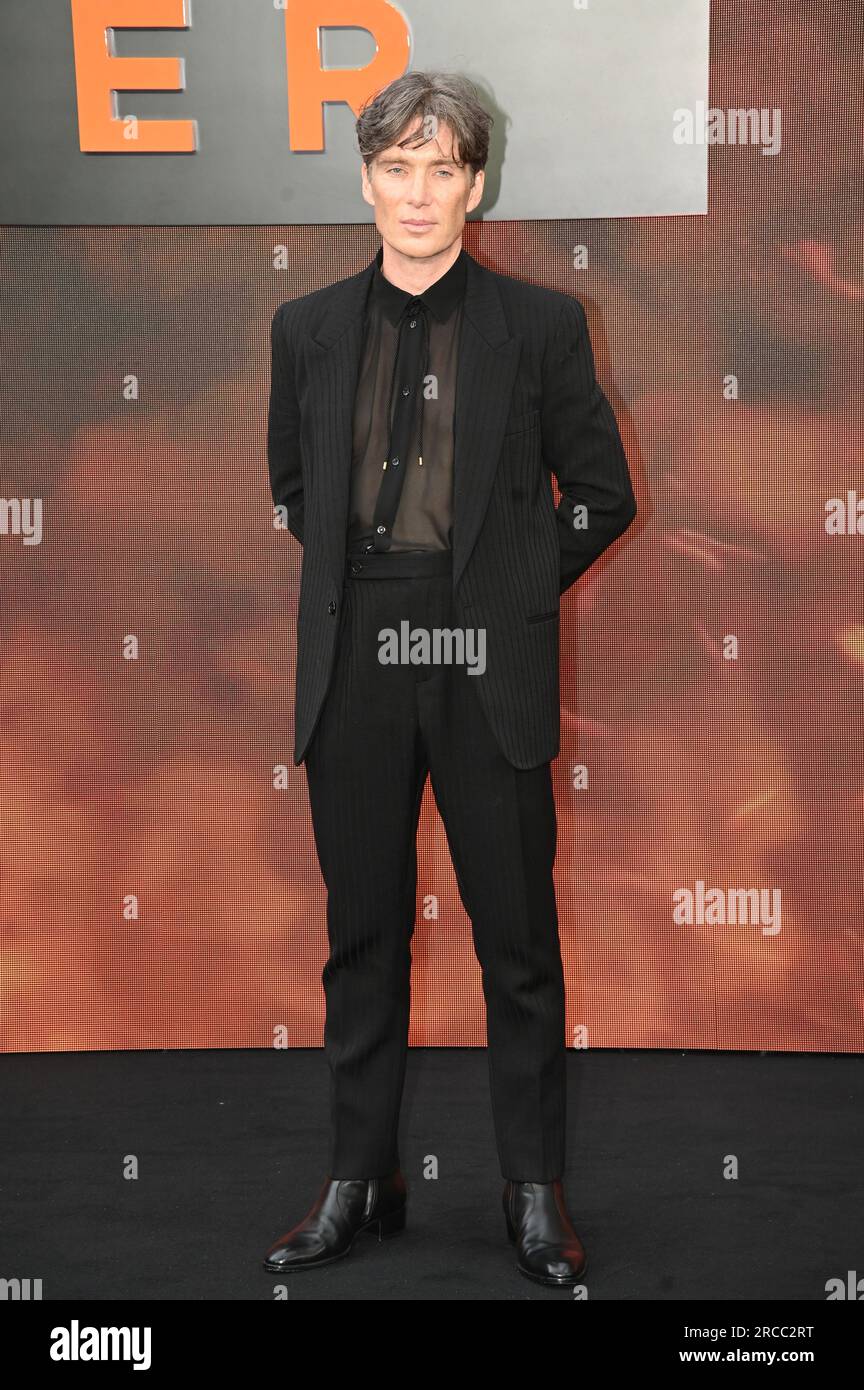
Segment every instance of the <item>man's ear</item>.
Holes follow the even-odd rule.
[[[472,211],[479,203],[481,199],[485,182],[485,170],[477,170],[474,175],[474,179],[469,194],[468,201],[466,207],[466,212]]]
[[[369,172],[367,164],[364,161],[361,166],[361,190],[364,200],[371,205],[374,205],[374,196],[372,193],[369,178]]]

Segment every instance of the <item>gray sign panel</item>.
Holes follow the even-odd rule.
[[[707,210],[707,150],[704,141],[675,139],[676,112],[705,110],[708,93],[709,0],[402,0],[186,0],[3,0],[0,16],[4,79],[0,93],[0,146],[3,162],[0,221],[33,224],[330,224],[374,221],[373,209],[361,199],[354,111],[343,101],[314,98],[316,70],[389,65],[385,82],[409,69],[458,71],[473,79],[496,122],[484,196],[476,216],[495,219],[577,218],[703,213]],[[110,90],[124,59],[177,58],[180,90]],[[144,153],[140,136],[148,121],[181,122],[192,135],[189,153]],[[95,128],[138,134],[117,152],[81,152],[81,130]],[[323,133],[324,149],[297,148],[300,116],[289,122],[289,65],[293,73],[291,99]],[[187,28],[146,28],[170,11],[187,20]],[[285,7],[296,30],[306,35],[290,55]],[[104,29],[104,18],[141,27]],[[374,79],[366,96],[384,84]]]

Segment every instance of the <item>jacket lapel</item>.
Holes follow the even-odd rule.
[[[453,580],[455,592],[484,519],[498,461],[522,340],[509,334],[494,276],[467,253],[467,271],[454,409],[454,471]],[[367,290],[376,264],[375,260],[332,294],[325,318],[307,345],[310,397],[316,407],[312,445],[318,488],[321,529],[325,541],[328,567],[337,589],[342,587],[353,443],[353,408],[362,350],[362,320]]]
[[[453,587],[456,591],[478,535],[486,511],[500,453],[506,421],[521,350],[521,338],[509,334],[494,276],[469,255],[463,318],[460,338],[454,418],[454,474]]]
[[[374,261],[331,295],[327,312],[316,333],[307,343],[307,366],[310,400],[315,408],[311,465],[319,482],[320,533],[324,540],[327,566],[337,591],[341,592],[344,579],[346,538],[353,442],[353,409],[362,351],[363,315],[367,291],[375,266]]]

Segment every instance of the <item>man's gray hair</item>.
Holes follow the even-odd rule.
[[[361,156],[368,166],[377,155],[397,144],[413,147],[434,138],[438,124],[446,122],[453,132],[455,145],[454,156],[462,164],[469,164],[474,172],[485,167],[488,157],[490,132],[494,117],[481,105],[475,85],[459,74],[411,71],[389,83],[365,104],[355,125]],[[412,139],[400,138],[419,115],[422,124]]]

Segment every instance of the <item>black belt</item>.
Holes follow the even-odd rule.
[[[382,578],[427,577],[452,573],[452,550],[437,550],[433,551],[413,551],[379,553],[365,552],[346,555],[346,577],[357,578]]]

